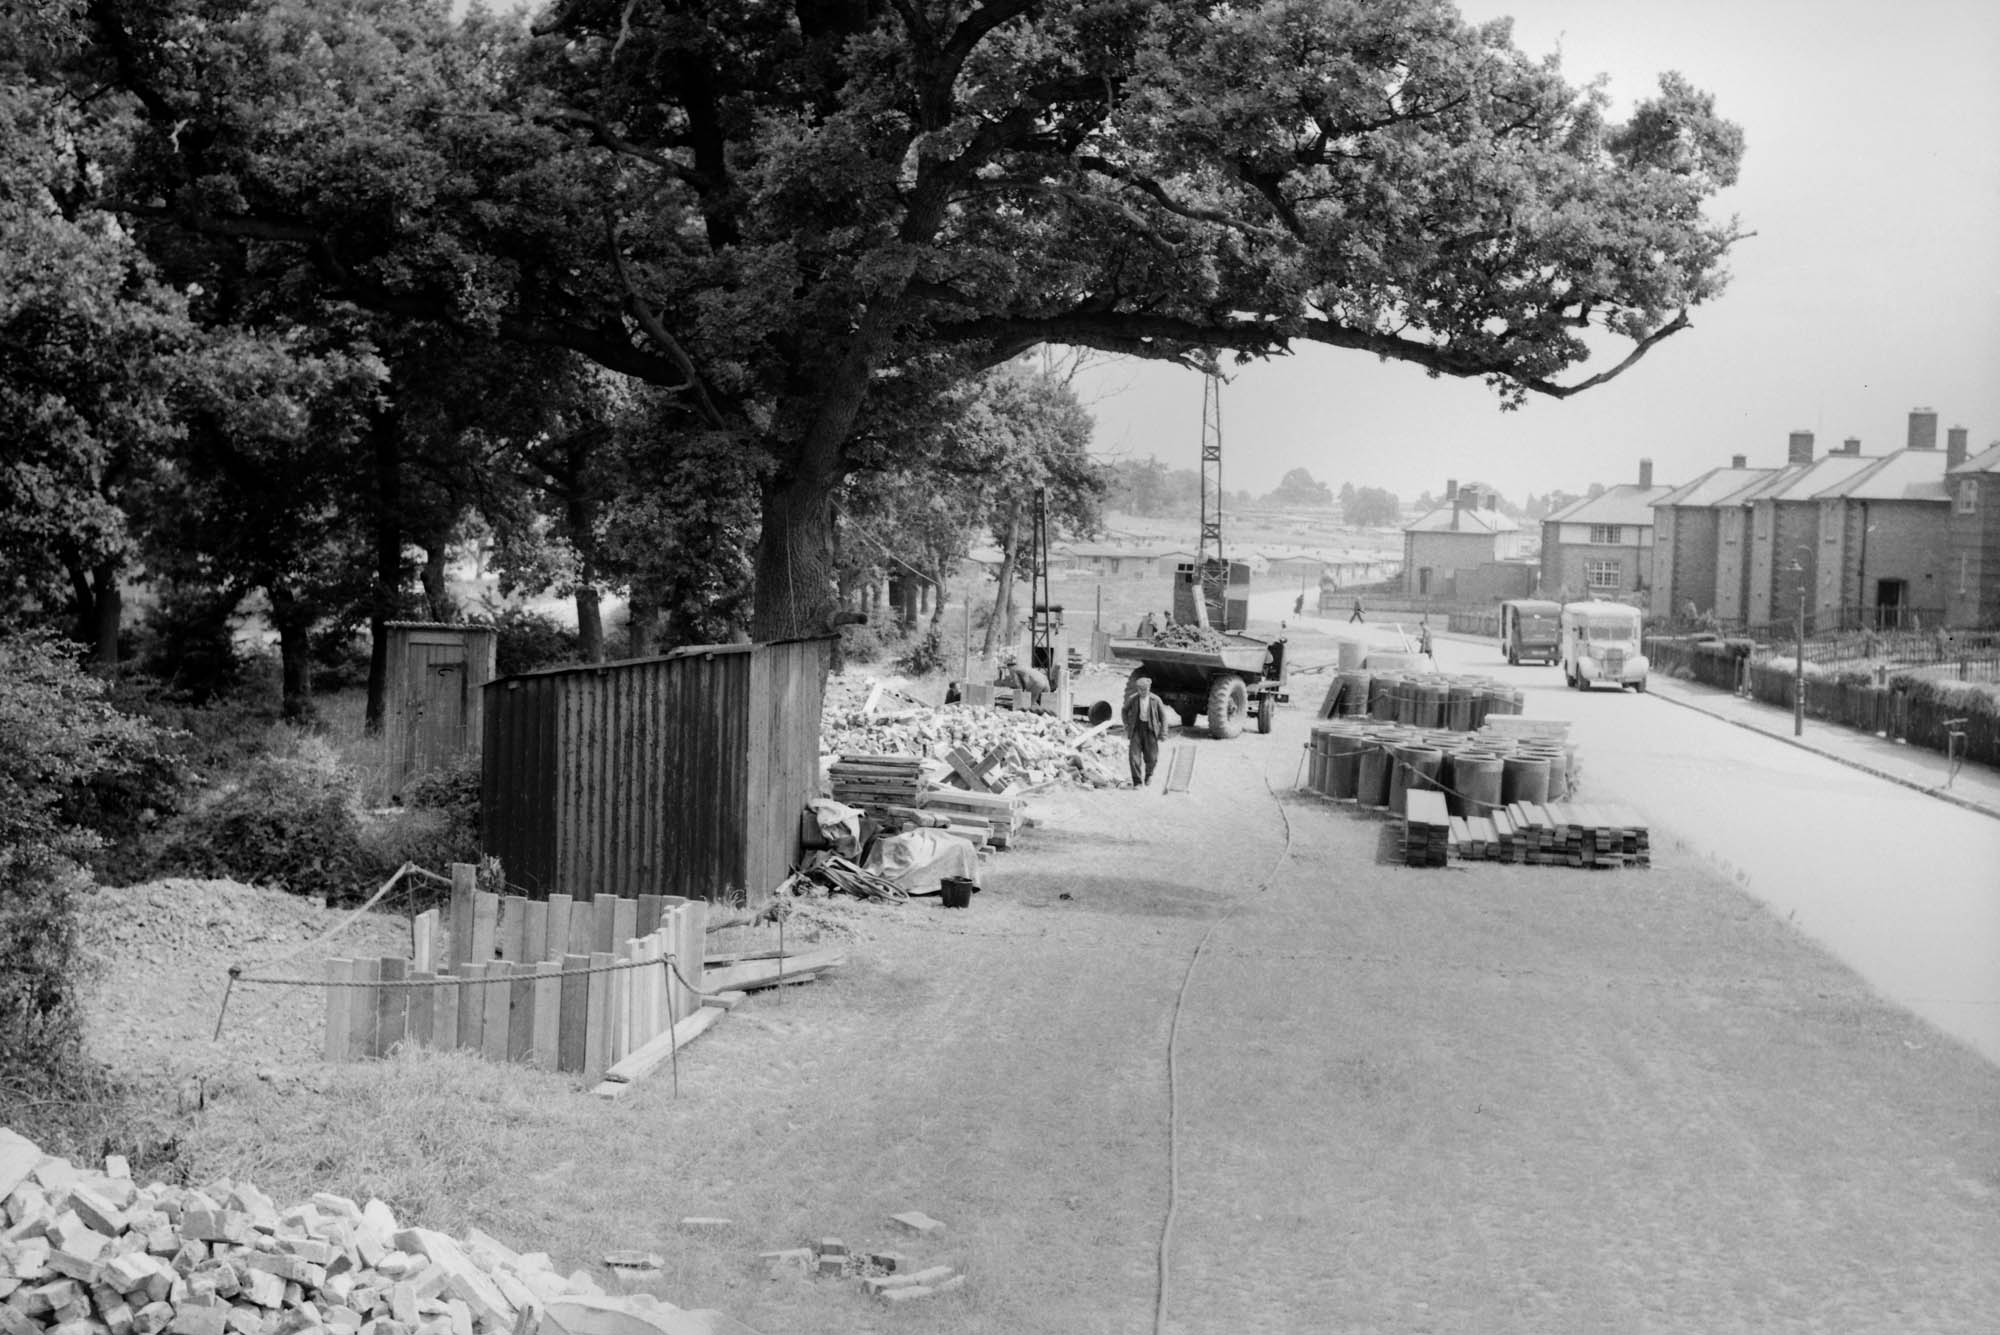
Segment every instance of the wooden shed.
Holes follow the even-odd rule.
[[[800,811],[819,790],[819,725],[830,638],[759,644],[688,647],[655,657],[531,672],[493,681],[484,690],[485,745],[482,769],[482,850],[501,859],[507,881],[537,896],[680,895],[693,899],[758,901],[769,896],[800,856]]]
[[[481,688],[495,676],[497,633],[493,627],[454,623],[391,622],[384,626],[387,640],[383,770],[378,798],[393,798],[413,776],[447,765],[462,754],[479,754],[482,734]]]

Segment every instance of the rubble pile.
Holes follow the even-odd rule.
[[[1002,770],[994,779],[1030,788],[1061,782],[1105,787],[1114,782],[1124,740],[1099,733],[1078,745],[1090,730],[1055,715],[954,705],[940,708],[914,707],[891,713],[871,714],[859,709],[837,711],[830,706],[822,713],[821,756],[903,755],[941,761],[955,746],[980,759],[1002,749]]]
[[[1223,635],[1211,629],[1191,624],[1178,623],[1165,628],[1152,636],[1152,642],[1155,647],[1209,650],[1215,650],[1229,647],[1230,643]]]
[[[585,1271],[560,1276],[543,1253],[517,1254],[475,1230],[462,1242],[428,1229],[402,1226],[380,1200],[361,1204],[327,1193],[283,1210],[252,1185],[221,1180],[201,1188],[135,1183],[123,1158],[109,1155],[100,1171],[79,1168],[0,1127],[0,1335],[466,1335],[505,1335],[542,1326],[571,1335],[591,1327],[590,1313],[614,1306],[626,1311],[631,1300],[610,1298]],[[652,1300],[628,1313],[663,1332],[675,1327],[664,1314],[704,1319],[679,1328],[744,1329],[719,1313],[685,1313]]]

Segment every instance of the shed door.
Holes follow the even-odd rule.
[[[472,703],[466,649],[463,642],[430,642],[414,636],[405,657],[406,689],[412,715],[405,733],[409,745],[406,774],[411,776],[448,763],[465,748]]]

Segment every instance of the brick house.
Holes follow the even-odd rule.
[[[1653,484],[1651,459],[1640,460],[1638,484],[1619,484],[1593,496],[1572,503],[1543,519],[1540,580],[1544,596],[1565,600],[1585,598],[1629,599],[1649,590],[1652,572],[1654,532],[1654,504],[1676,488]]]
[[[1937,449],[1937,414],[1923,408],[1911,413],[1907,447],[1876,460],[1853,475],[1818,492],[1818,548],[1811,606],[1814,624],[1821,629],[1862,626],[1881,628],[1943,625],[1947,615],[1950,497],[1946,484],[1949,455]],[[1963,428],[1956,428],[1959,456],[1963,459]]]
[[[1947,526],[1948,547],[1945,574],[1947,624],[1968,628],[2000,628],[2000,442],[1995,442],[1977,456],[1966,458],[1966,429],[1954,426],[1948,435],[1946,484],[1951,503]]]
[[[1876,461],[1859,453],[1859,439],[1850,438],[1840,451],[1815,459],[1814,433],[1807,431],[1791,432],[1788,466],[1746,495],[1742,504],[1748,518],[1747,572],[1743,620],[1754,627],[1793,619],[1802,588],[1810,598],[1817,586],[1820,542],[1820,493],[1854,477]]]
[[[1686,484],[1672,490],[1653,503],[1654,527],[1649,613],[1656,618],[1669,619],[1683,616],[1690,608],[1697,614],[1722,614],[1718,607],[1719,565],[1726,548],[1722,532],[1727,502],[1768,478],[1777,470],[1749,468],[1744,455],[1733,456],[1730,466],[1712,469]],[[1741,587],[1741,573],[1739,569],[1733,587]],[[1740,530],[1733,541],[1740,547]],[[1740,608],[1729,615],[1740,616]]]
[[[1455,598],[1458,576],[1518,555],[1522,536],[1519,523],[1497,510],[1498,493],[1472,484],[1460,489],[1455,481],[1447,481],[1445,500],[1404,528],[1404,564],[1405,592],[1414,597]]]

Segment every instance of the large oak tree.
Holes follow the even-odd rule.
[[[1705,219],[1703,204],[1735,178],[1742,138],[1705,96],[1672,74],[1623,126],[1607,124],[1601,97],[1513,48],[1505,23],[1469,27],[1443,0],[977,0],[557,0],[528,34],[489,16],[454,25],[441,4],[399,0],[92,0],[94,76],[129,90],[152,129],[126,176],[131,217],[285,253],[321,292],[377,310],[581,354],[671,395],[661,429],[732,441],[762,479],[752,627],[761,638],[823,630],[833,613],[833,503],[875,400],[953,383],[1045,341],[1200,364],[1215,348],[1261,357],[1313,342],[1491,382],[1503,402],[1576,393],[1624,371],[1720,291],[1734,226]]]

